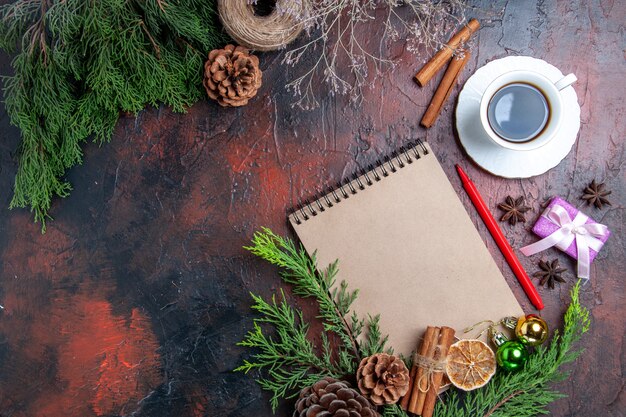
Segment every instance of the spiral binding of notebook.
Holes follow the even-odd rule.
[[[301,203],[290,215],[297,225],[330,208],[353,195],[371,186],[401,169],[419,159],[424,155],[428,154],[428,150],[424,145],[422,141],[418,139],[414,142],[402,147],[388,156],[383,158],[368,166],[368,170],[363,170],[359,173],[355,173],[351,179],[348,178],[343,180],[334,187],[308,201]]]

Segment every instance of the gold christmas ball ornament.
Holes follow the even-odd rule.
[[[534,314],[530,314],[518,320],[515,330],[516,337],[522,342],[531,346],[536,346],[542,344],[547,340],[549,333],[548,325],[542,318]]]
[[[521,342],[529,346],[537,346],[545,342],[549,335],[549,329],[547,323],[540,317],[534,314],[530,314],[519,318],[512,317],[506,318],[503,322],[507,328],[513,329],[516,337]]]

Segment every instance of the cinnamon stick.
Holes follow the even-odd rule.
[[[406,411],[408,407],[413,387],[413,380],[415,375],[417,371],[417,366],[413,365],[410,371],[409,378],[409,387],[407,392],[400,402],[400,407],[404,410]]]
[[[427,63],[422,68],[416,75],[415,78],[418,84],[423,87],[443,66],[450,58],[457,47],[468,40],[475,31],[480,27],[480,23],[475,19],[471,19],[466,25],[453,36],[443,48],[439,50],[435,56]]]
[[[427,109],[420,123],[424,127],[429,128],[434,124],[440,113],[443,106],[449,97],[453,89],[457,79],[462,70],[470,58],[470,54],[467,50],[455,56],[451,61]]]
[[[415,384],[417,380],[416,376],[419,370],[419,365],[418,367],[417,361],[414,360],[410,373],[409,384],[409,388],[406,395],[401,399],[400,407],[404,410],[408,410]],[[417,355],[425,356],[428,348],[428,344],[427,340],[432,340],[433,332],[435,331],[435,327],[428,326],[418,347],[416,350]]]
[[[438,395],[439,388],[440,388],[444,373],[440,371],[434,372],[430,387],[426,394],[421,416],[424,417],[432,417],[432,416]],[[441,361],[446,358],[450,347],[454,340],[455,330],[449,327],[444,326],[441,329],[440,335],[436,350],[434,354],[433,360],[437,361]]]
[[[421,367],[420,366],[415,376],[410,402],[409,401],[408,411],[414,414],[421,415],[425,399],[426,394],[421,388],[422,376],[428,371]],[[440,328],[428,326],[424,338],[423,344],[420,350],[420,355],[429,358],[433,357],[437,344],[439,338]]]

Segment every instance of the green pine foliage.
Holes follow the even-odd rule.
[[[470,392],[461,400],[456,391],[451,392],[443,402],[439,402],[435,410],[435,417],[472,417],[476,416],[489,417],[529,417],[548,413],[545,406],[565,395],[549,387],[551,383],[563,380],[569,375],[561,370],[561,366],[575,360],[582,351],[574,349],[574,345],[589,328],[590,324],[589,311],[580,304],[579,296],[580,282],[571,290],[571,301],[564,317],[564,327],[562,332],[556,331],[549,345],[539,347],[531,355],[522,371],[515,373],[497,372],[492,381],[483,388]]]
[[[484,387],[460,396],[457,390],[451,389],[436,406],[433,417],[531,417],[542,414],[548,414],[546,406],[565,395],[549,387],[551,383],[563,380],[569,375],[561,370],[561,366],[575,360],[582,351],[574,349],[574,345],[589,328],[590,324],[589,311],[580,304],[579,296],[580,282],[571,290],[571,302],[565,314],[563,332],[556,331],[549,345],[538,347],[531,355],[523,370],[515,373],[498,371],[491,381]],[[383,407],[382,417],[410,417],[407,413],[396,405]]]
[[[281,276],[284,282],[291,284],[294,294],[304,298],[313,298],[319,306],[319,317],[325,331],[320,334],[320,346],[314,345],[309,334],[309,326],[304,320],[301,311],[289,306],[281,289],[279,302],[274,295],[269,303],[259,296],[252,294],[254,303],[252,307],[262,315],[254,321],[254,327],[238,345],[255,349],[251,361],[247,360],[235,370],[247,372],[258,369],[266,372],[258,381],[261,386],[272,393],[271,404],[275,411],[281,398],[291,398],[298,395],[299,391],[325,376],[341,379],[354,374],[361,359],[375,352],[385,351],[386,337],[380,333],[378,317],[371,317],[366,320],[358,318],[354,313],[350,315],[350,307],[358,295],[357,291],[350,291],[344,281],[335,286],[338,263],[334,262],[323,272],[318,271],[315,255],[309,257],[304,249],[295,245],[293,241],[275,234],[266,228],[255,234],[251,246],[246,248],[256,255],[281,268]],[[368,331],[363,342],[359,344],[358,339],[364,330]],[[331,343],[329,335],[335,338],[339,343]]]
[[[226,41],[218,29],[214,0],[19,0],[0,7],[0,48],[15,56],[12,64],[15,74],[4,79],[6,108],[13,124],[20,128],[22,135],[18,168],[11,207],[29,207],[44,231],[52,198],[68,196],[71,184],[63,177],[69,168],[82,162],[81,144],[90,137],[99,143],[110,140],[120,112],[137,113],[147,105],[167,104],[179,113],[202,97],[202,64],[208,51]]]
[[[290,306],[282,289],[278,302],[274,296],[269,302],[253,294],[254,308],[261,316],[254,320],[254,327],[239,344],[253,349],[251,360],[246,360],[236,371],[260,370],[262,375],[258,380],[261,386],[272,393],[271,404],[275,410],[280,399],[296,397],[300,389],[307,387],[323,377],[345,378],[353,375],[361,358],[380,352],[391,352],[380,329],[378,315],[362,321],[349,311],[358,294],[357,290],[350,292],[344,282],[336,286],[337,262],[331,264],[325,272],[317,272],[315,256],[309,257],[301,247],[265,228],[254,235],[253,244],[248,250],[273,264],[280,266],[283,280],[292,285],[294,294],[307,298],[314,298],[319,305],[319,317],[328,333],[338,336],[333,344],[323,332],[320,345],[316,346],[311,340],[308,326],[301,311]],[[564,316],[564,326],[561,332],[556,330],[549,345],[536,348],[522,371],[515,373],[499,371],[485,387],[461,395],[454,389],[449,390],[435,408],[434,417],[529,417],[547,413],[546,406],[564,395],[550,387],[551,383],[566,379],[567,373],[561,370],[562,365],[574,361],[582,351],[575,349],[575,344],[590,327],[589,311],[579,303],[579,283],[571,290],[571,302]],[[378,408],[382,417],[409,417],[406,412],[396,404]],[[364,341],[357,343],[364,328],[368,331]]]
[[[260,378],[258,381],[262,388],[272,392],[271,404],[274,411],[277,407],[281,398],[290,398],[298,394],[299,390],[315,382],[325,376],[331,376],[338,378],[348,374],[353,368],[350,357],[346,363],[344,356],[341,361],[335,361],[332,356],[332,350],[327,336],[323,332],[321,338],[322,342],[319,351],[309,339],[309,326],[304,322],[301,311],[293,308],[286,302],[284,294],[281,290],[281,299],[277,302],[275,297],[269,302],[258,296],[252,294],[255,304],[251,307],[263,316],[254,322],[254,328],[239,345],[257,349],[258,353],[253,356],[253,362],[244,359],[244,364],[234,370],[248,372],[255,369],[262,369],[267,371],[267,377]],[[261,326],[264,322],[274,327],[274,336],[268,336]]]
[[[343,364],[334,363],[331,357],[330,345],[326,336],[322,334],[323,341],[321,355],[317,355],[315,347],[308,337],[309,326],[305,323],[302,317],[302,312],[291,307],[285,300],[284,294],[281,290],[281,299],[277,302],[274,296],[269,303],[259,296],[251,295],[255,302],[252,308],[260,313],[262,317],[254,321],[254,328],[239,345],[255,348],[261,351],[254,356],[255,362],[246,361],[235,370],[247,372],[256,369],[267,369],[269,377],[258,380],[261,386],[274,394],[271,400],[273,409],[277,407],[280,398],[288,398],[304,386],[312,384],[326,375],[337,376],[344,375],[350,367]],[[263,331],[260,323],[267,323],[274,326],[275,336],[270,338]]]

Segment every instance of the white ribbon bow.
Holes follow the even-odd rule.
[[[573,220],[562,206],[555,204],[553,207],[542,214],[548,220],[560,227],[560,228],[548,236],[539,241],[519,249],[524,255],[529,256],[555,246],[564,251],[569,247],[574,240],[577,248],[578,266],[577,276],[581,279],[589,280],[590,260],[589,248],[597,252],[601,249],[603,242],[597,238],[604,236],[608,230],[607,226],[601,224],[595,223],[586,224],[589,217],[579,211]]]

